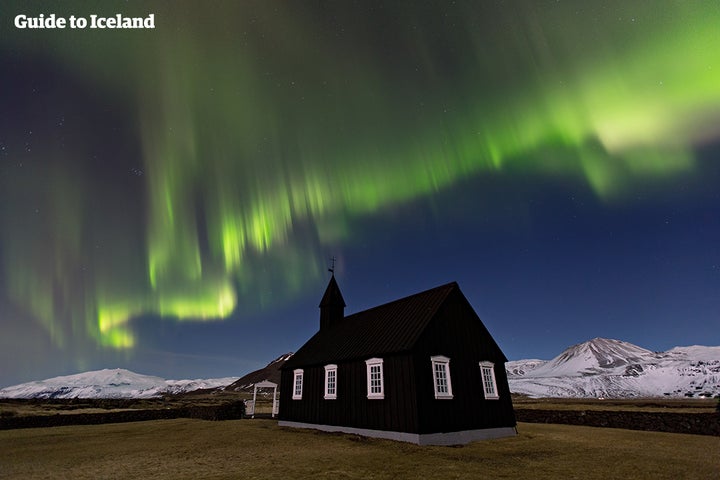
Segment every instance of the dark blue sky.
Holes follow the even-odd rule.
[[[586,4],[551,2],[320,2],[301,6],[292,2],[218,2],[210,9],[201,1],[163,2],[8,2],[1,9],[0,228],[0,386],[86,370],[120,367],[168,378],[240,376],[301,345],[319,328],[318,305],[328,280],[329,257],[338,257],[336,274],[349,314],[455,280],[510,359],[554,357],[566,347],[598,336],[622,339],[655,351],[688,344],[720,345],[720,59],[717,32],[720,8],[716,2],[686,4],[613,1]],[[58,15],[156,15],[154,30],[26,30],[15,28],[14,17],[52,12]]]

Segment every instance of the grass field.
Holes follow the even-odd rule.
[[[391,441],[278,427],[275,421],[258,419],[215,422],[185,419],[129,423],[0,431],[0,478],[37,479],[113,479],[149,478],[155,480],[169,479],[350,478],[365,479],[416,478],[609,479],[713,479],[720,478],[720,438],[712,437],[558,425],[520,424],[518,437],[472,443],[462,447],[423,447]]]

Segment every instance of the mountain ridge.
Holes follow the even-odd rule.
[[[222,389],[226,391],[247,391],[252,389],[255,384],[266,380],[280,385],[281,369],[285,362],[292,357],[293,353],[289,352],[278,357],[263,368],[256,370],[245,375]]]
[[[113,398],[151,398],[169,394],[178,394],[203,389],[210,389],[225,386],[235,381],[238,377],[231,377],[211,379],[205,379],[167,380],[160,377],[140,374],[124,369],[117,368],[91,371],[70,375],[60,376],[38,381],[29,382],[0,389],[0,398],[32,399]]]
[[[551,360],[529,359],[506,362],[506,369],[511,392],[536,397],[588,398],[677,397],[720,396],[720,347],[696,345],[672,348],[664,352],[654,352],[630,343],[612,339],[596,338],[569,347]],[[122,369],[105,369],[21,384],[0,389],[0,398],[150,398],[170,394],[177,394],[206,389],[233,391],[249,390],[257,382],[268,380],[279,384],[280,368],[293,354],[288,353],[278,357],[263,368],[239,377],[228,377],[216,379],[166,380],[159,377],[140,374]]]

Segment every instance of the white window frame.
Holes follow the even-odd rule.
[[[497,387],[496,379],[494,369],[494,363],[487,361],[482,361],[479,363],[481,374],[481,379],[484,395],[486,399],[499,399],[499,393]],[[488,391],[487,384],[491,382],[493,391]],[[486,374],[488,368],[490,373],[490,377],[488,380]]]
[[[451,380],[449,362],[450,364],[450,358],[440,355],[431,357],[432,370],[435,399],[452,399],[453,397]],[[446,391],[440,391],[438,373],[438,369],[441,369],[444,374],[446,383]]]
[[[366,359],[367,377],[367,399],[384,399],[384,378],[383,359],[379,358],[372,358],[367,360]],[[373,385],[372,384],[372,370],[377,367],[376,371],[379,372],[379,385]],[[379,386],[379,391],[376,389]]]
[[[292,373],[294,373],[293,380],[293,391],[292,400],[302,400],[303,387],[304,379],[304,373],[303,369],[297,369]]]
[[[333,400],[337,398],[338,374],[337,375],[338,368],[336,364],[331,364],[324,367],[325,370],[324,399]],[[331,386],[329,381],[331,376],[333,376],[332,393],[329,388]]]

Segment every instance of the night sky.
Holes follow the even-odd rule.
[[[3,1],[0,11],[0,386],[99,368],[124,368],[168,378],[240,376],[301,345],[319,328],[319,302],[329,278],[330,257],[337,256],[336,277],[351,313],[455,280],[509,358],[551,358],[567,346],[599,336],[625,340],[656,351],[689,344],[720,345],[720,5],[717,1],[275,1],[49,2]],[[155,29],[16,29],[16,14],[63,16],[155,16]]]

